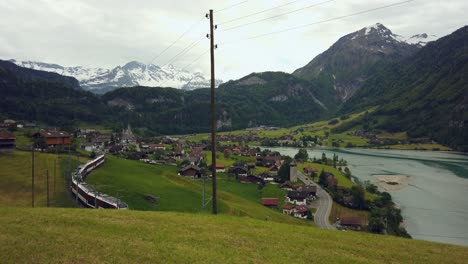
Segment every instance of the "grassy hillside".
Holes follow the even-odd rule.
[[[144,210],[173,211],[199,213],[209,213],[211,209],[211,202],[206,209],[202,209],[202,181],[185,178],[177,175],[177,168],[173,166],[156,166],[109,156],[107,162],[100,168],[89,175],[86,182],[94,186],[101,192],[118,197],[128,203],[131,209]],[[260,191],[255,184],[243,184],[221,173],[218,180],[219,213],[243,216],[248,216],[259,219],[269,218],[270,220],[279,222],[314,225],[311,221],[300,220],[284,215],[278,210],[273,210],[260,205],[261,197],[276,197],[283,201],[286,192],[273,185],[268,185]],[[207,179],[206,184],[207,199],[211,197],[211,181]],[[148,194],[157,198],[157,204],[149,202],[145,198]]]
[[[222,215],[217,216],[162,212],[120,211],[76,209],[34,209],[0,208],[0,253],[3,263],[291,263],[464,263],[468,257],[468,249],[464,247],[353,232],[331,231],[310,227],[277,223],[266,221]]]
[[[35,155],[35,206],[46,206],[46,190],[47,186],[46,181],[46,171],[49,170],[50,202],[50,206],[65,207],[75,206],[66,189],[64,176],[69,167],[74,169],[77,163],[76,159],[70,159],[65,155],[59,155],[36,152]],[[0,154],[0,206],[31,206],[31,152],[19,151],[14,151],[13,154]],[[54,183],[54,159],[56,161],[55,184]]]
[[[321,145],[331,147],[334,143],[341,147],[353,146],[354,147],[376,147],[369,144],[369,139],[354,135],[353,133],[364,128],[367,123],[372,123],[370,126],[371,129],[384,120],[378,120],[378,118],[372,118],[374,112],[376,108],[370,108],[366,111],[358,112],[351,114],[342,116],[334,119],[305,124],[287,128],[283,128],[276,130],[267,130],[255,131],[239,130],[227,132],[221,132],[217,135],[247,135],[254,132],[258,137],[262,138],[277,139],[285,135],[294,135],[294,139],[298,140],[303,137],[316,136],[322,139]],[[386,145],[377,147],[384,148],[407,150],[431,150],[435,149],[445,151],[452,150],[448,147],[437,143],[413,143],[411,144]],[[413,141],[429,141],[428,137],[414,138],[410,138],[406,132],[392,132],[382,129],[372,130],[380,140]],[[189,141],[198,142],[209,139],[209,134],[194,134],[182,137]],[[261,142],[244,142],[247,144],[259,146]],[[368,121],[364,122],[367,117]],[[331,123],[332,120],[336,122]]]

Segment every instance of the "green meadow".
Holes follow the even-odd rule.
[[[127,203],[131,209],[142,210],[172,211],[198,213],[200,214],[209,213],[212,207],[209,202],[206,208],[202,209],[202,199],[203,181],[177,176],[178,169],[174,166],[151,165],[136,161],[127,160],[107,155],[107,160],[104,165],[90,174],[85,181],[94,187],[99,191],[120,198]],[[311,221],[299,220],[282,214],[280,210],[275,210],[264,207],[260,203],[262,197],[268,197],[279,198],[282,203],[286,192],[275,185],[268,184],[260,190],[257,185],[241,183],[221,172],[217,180],[219,210],[221,214],[227,214],[241,216],[247,216],[259,219],[267,219],[280,222],[313,225]],[[207,202],[211,197],[211,180],[206,180],[205,185]],[[156,198],[156,203],[147,200],[148,195]]]
[[[47,154],[39,152],[35,152],[35,167],[34,171],[35,177],[35,206],[47,206],[47,171],[49,171],[49,192],[50,206],[61,207],[67,207],[74,206],[73,200],[67,190],[67,177],[69,169],[72,170],[80,163],[76,160],[76,157],[70,158],[66,155]],[[32,206],[32,161],[31,152],[14,150],[12,154],[0,154],[0,206],[16,206],[25,207]],[[85,160],[81,159],[82,163]]]
[[[217,216],[184,213],[76,209],[39,208],[34,209],[6,208],[0,207],[0,255],[3,263],[245,263],[422,263],[426,264],[455,263],[465,263],[468,258],[468,251],[466,247],[356,232],[349,232],[325,230],[310,226],[297,225],[222,214]]]

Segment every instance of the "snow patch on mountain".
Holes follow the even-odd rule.
[[[123,66],[118,66],[112,69],[96,68],[88,68],[80,66],[74,67],[65,67],[60,65],[40,62],[9,60],[19,66],[43,71],[54,72],[66,76],[70,76],[76,78],[80,83],[80,85],[83,89],[98,93],[102,93],[122,87],[144,86],[153,87],[170,87],[187,90],[190,90],[210,87],[210,80],[204,76],[199,72],[194,73],[168,65],[162,67],[152,64],[145,64],[140,62],[134,61],[128,63]],[[217,86],[221,84],[222,80],[216,80],[215,85]]]
[[[418,34],[411,36],[403,36],[395,34],[390,30],[380,23],[375,24],[364,28],[358,33],[362,33],[366,37],[372,34],[376,34],[385,38],[387,43],[391,43],[392,41],[401,42],[412,45],[417,45],[421,47],[425,46],[429,42],[434,41],[438,39],[438,37],[434,35],[429,35],[426,33]],[[356,34],[350,39],[353,40],[355,39],[360,35]]]

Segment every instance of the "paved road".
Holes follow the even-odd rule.
[[[313,185],[317,186],[318,207],[316,212],[314,215],[314,221],[316,224],[318,226],[325,229],[332,229],[330,230],[337,229],[332,225],[328,221],[332,206],[333,201],[329,194],[318,185],[312,181],[302,173],[298,171],[297,176],[302,181],[307,185]]]

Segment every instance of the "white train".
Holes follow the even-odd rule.
[[[100,208],[117,209],[122,210],[129,209],[127,204],[120,200],[116,198],[96,191],[90,186],[84,182],[85,177],[93,170],[101,165],[105,162],[105,155],[101,155],[96,158],[84,164],[81,164],[73,174],[72,172],[72,179],[70,188],[73,194],[86,206],[92,208]]]

